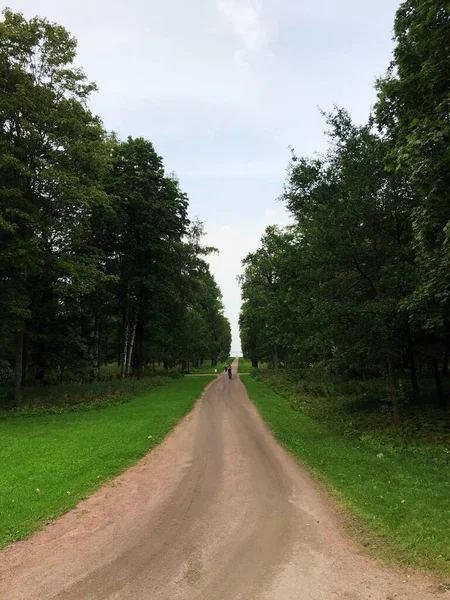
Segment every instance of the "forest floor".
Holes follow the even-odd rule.
[[[210,384],[194,408],[167,439],[138,463],[54,523],[29,539],[9,546],[0,553],[0,575],[3,593],[8,600],[78,600],[82,598],[133,600],[212,600],[298,600],[300,592],[302,600],[427,600],[450,597],[443,587],[441,579],[386,567],[369,559],[346,535],[339,512],[305,470],[277,443],[264,424],[237,375],[235,360],[233,380],[221,375]],[[200,384],[201,379],[193,378],[189,382]]]

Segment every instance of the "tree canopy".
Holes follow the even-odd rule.
[[[74,65],[77,42],[64,28],[38,16],[29,20],[6,8],[0,26],[0,372],[6,380],[14,372],[14,402],[20,402],[24,383],[41,382],[50,383],[67,379],[85,380],[97,376],[101,364],[118,361],[123,377],[143,375],[146,365],[155,361],[170,367],[182,361],[227,358],[231,346],[229,322],[224,318],[220,292],[204,259],[212,249],[202,247],[203,226],[188,219],[188,199],[175,178],[167,174],[151,142],[140,137],[121,140],[105,131],[100,118],[92,114],[87,104],[95,85],[89,82],[82,70]]]
[[[283,230],[270,227],[262,238],[260,248],[245,258],[242,285],[241,337],[244,351],[255,362],[266,361],[276,368],[280,359],[284,365],[320,366],[324,370],[346,378],[386,375],[396,423],[400,417],[398,374],[409,369],[414,399],[421,397],[416,368],[428,369],[435,376],[437,396],[444,403],[440,376],[447,376],[450,346],[449,261],[450,204],[449,200],[450,146],[450,126],[449,17],[441,3],[431,0],[411,0],[402,3],[396,15],[394,59],[386,76],[377,82],[378,100],[375,111],[364,126],[356,126],[343,108],[327,115],[329,148],[325,155],[310,158],[293,155],[282,197],[293,217],[295,224]]]

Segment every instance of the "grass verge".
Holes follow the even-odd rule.
[[[242,357],[239,357],[238,362],[238,372],[241,373],[248,373],[252,371],[252,367],[251,360],[246,359]]]
[[[370,440],[360,439],[330,430],[326,425],[293,408],[286,398],[279,395],[262,382],[251,378],[243,378],[243,382],[250,397],[278,440],[307,466],[327,488],[349,515],[348,522],[353,533],[371,554],[402,566],[418,568],[450,576],[449,522],[450,516],[450,484],[448,469],[448,455],[446,460],[437,459],[434,450],[418,452],[415,448],[389,447],[382,452],[374,448]]]
[[[241,373],[251,373],[253,370],[253,368],[251,360],[241,357],[239,357],[238,362],[238,372]],[[268,370],[267,369],[267,363],[263,363],[259,362],[258,365],[259,372]]]
[[[110,478],[117,475],[159,443],[181,418],[189,412],[204,387],[212,377],[177,379],[166,385],[137,396],[127,403],[94,411],[59,414],[47,414],[37,417],[7,419],[0,422],[0,437],[2,441],[0,448],[0,547],[29,535],[38,529],[43,523],[60,515],[73,507],[82,499],[94,491]]]

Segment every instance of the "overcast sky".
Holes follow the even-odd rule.
[[[64,25],[79,41],[78,61],[100,88],[91,101],[92,109],[102,117],[106,128],[122,136],[143,136],[153,142],[168,171],[175,171],[190,199],[190,213],[205,222],[208,243],[219,248],[221,254],[211,259],[211,266],[223,293],[226,312],[233,326],[233,351],[239,351],[238,318],[241,297],[235,277],[241,272],[241,259],[250,251],[255,250],[265,227],[271,223],[286,224],[288,217],[282,204],[276,200],[281,191],[290,154],[289,145],[301,156],[325,149],[324,124],[317,107],[330,111],[334,104],[348,108],[355,121],[364,122],[375,100],[374,79],[385,71],[391,58],[393,19],[400,0],[219,0],[22,0],[9,0],[8,5],[28,17],[38,14]]]

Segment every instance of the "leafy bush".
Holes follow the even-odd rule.
[[[421,383],[421,393],[425,400],[419,405],[412,403],[409,397],[410,391],[406,382],[401,382],[400,388],[402,396],[402,423],[399,428],[392,425],[391,406],[385,381],[381,379],[358,380],[347,382],[340,381],[329,376],[319,380],[316,375],[306,368],[295,370],[253,370],[253,377],[267,384],[272,389],[287,399],[293,409],[306,413],[336,433],[358,437],[367,435],[377,449],[387,445],[394,447],[415,447],[419,453],[422,444],[441,445],[438,456],[447,462],[450,455],[443,452],[443,445],[450,442],[450,413],[435,406],[427,399],[433,397],[433,382],[425,377]]]
[[[13,378],[13,371],[10,365],[7,361],[1,360],[0,361],[0,382],[4,382],[11,381]]]

